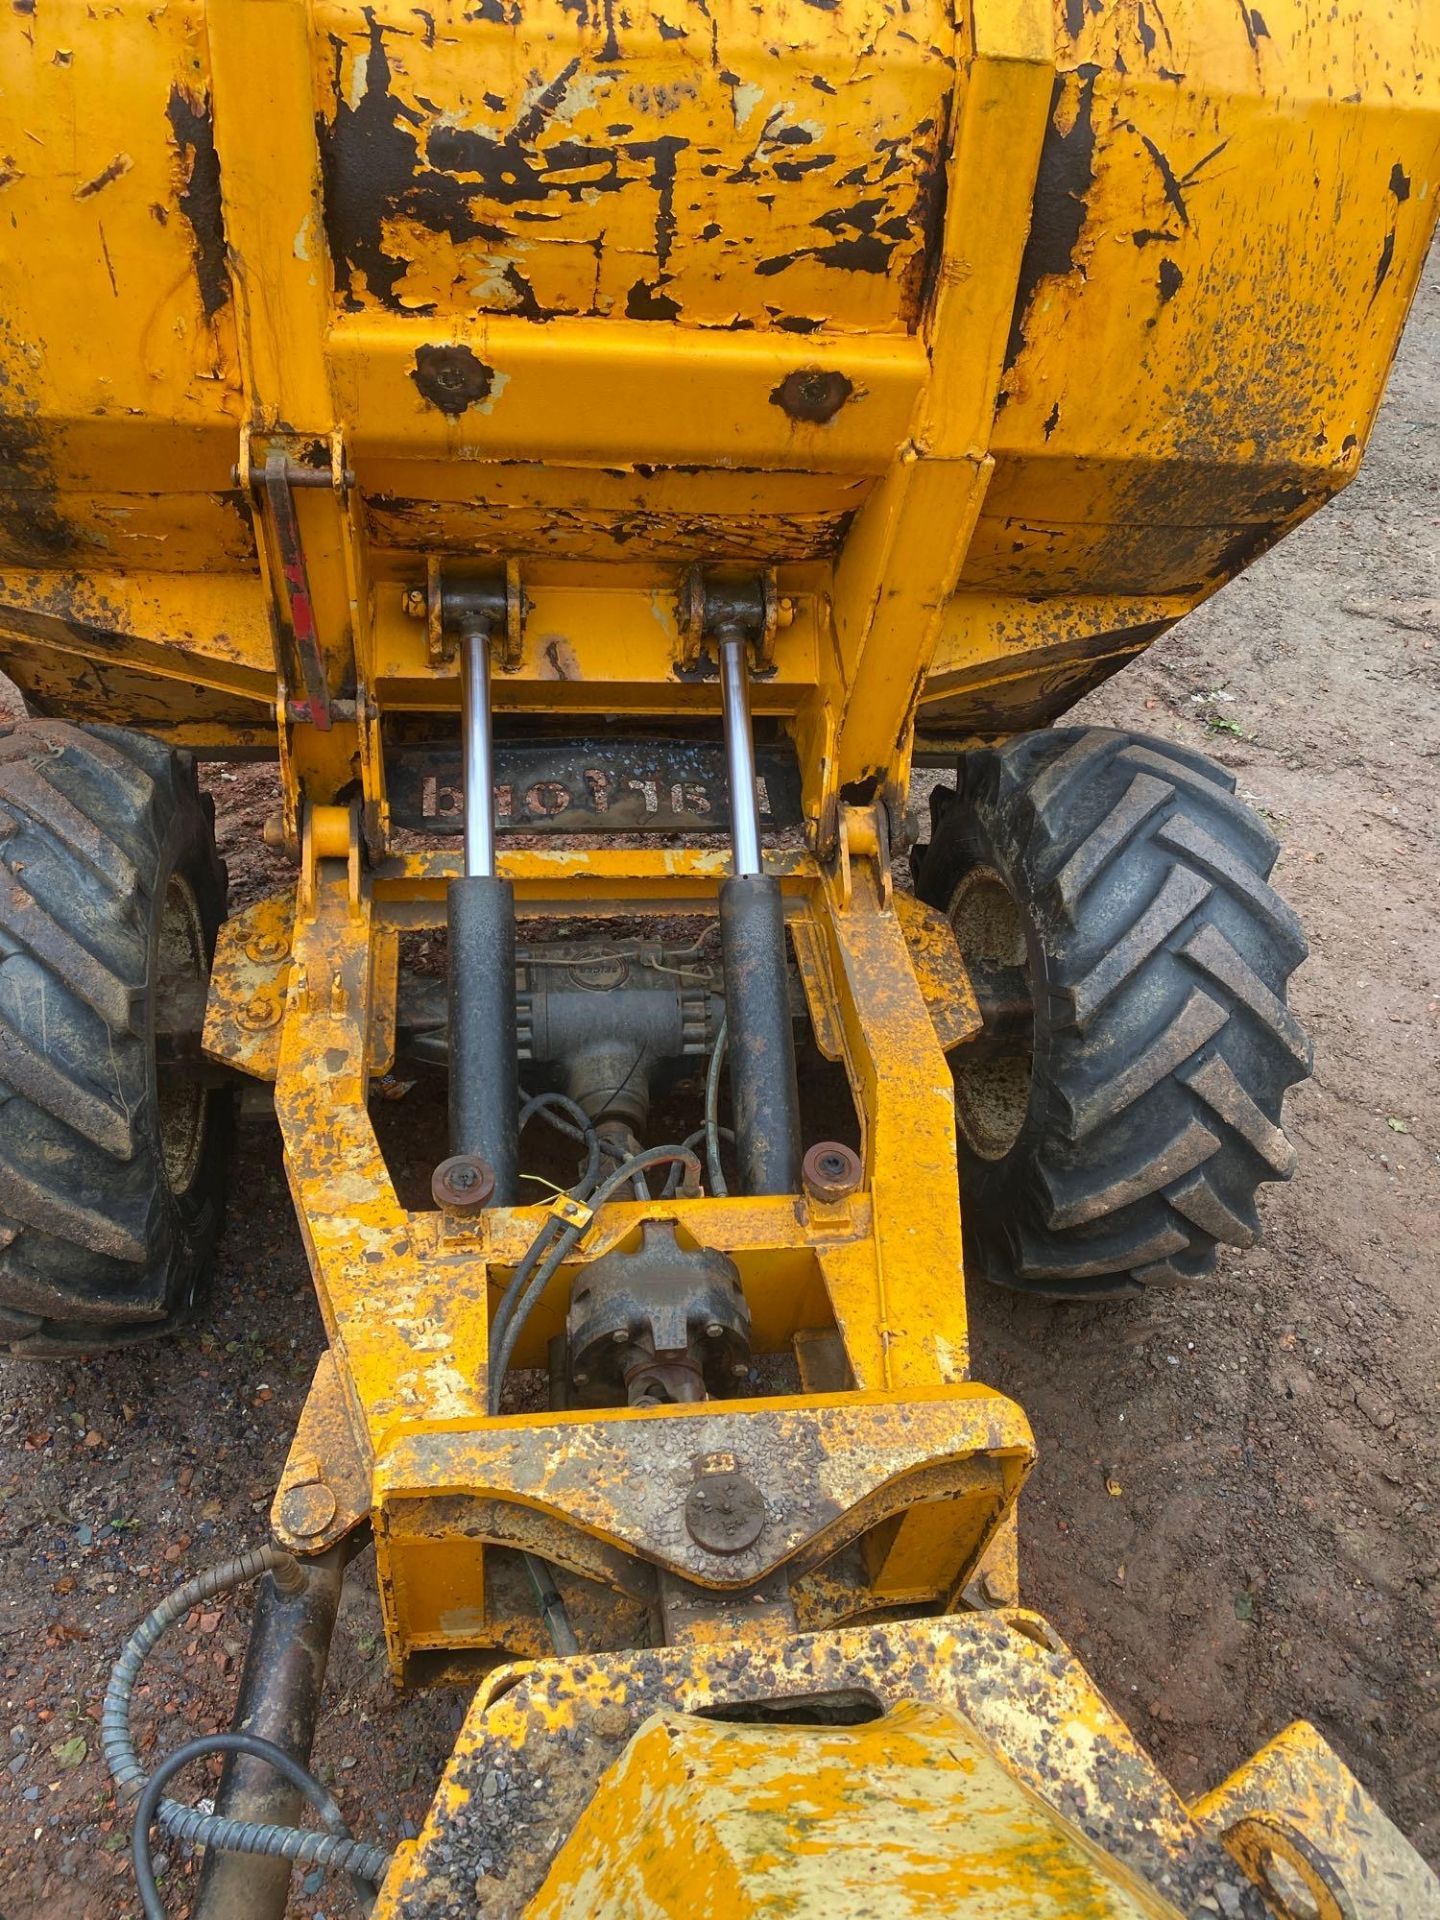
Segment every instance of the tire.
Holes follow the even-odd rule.
[[[225,905],[226,874],[216,852],[210,803],[199,792],[193,763],[138,734],[37,719],[0,736],[0,1349],[35,1358],[74,1356],[161,1335],[192,1320],[206,1290],[220,1225],[231,1142],[230,1092],[157,1065],[155,1026],[159,985],[206,979]]]
[[[1310,1072],[1311,1044],[1286,1002],[1287,981],[1308,950],[1297,919],[1268,884],[1278,844],[1258,816],[1235,797],[1233,779],[1203,756],[1159,739],[1098,729],[1031,734],[961,758],[958,789],[932,793],[932,835],[916,880],[920,897],[948,912],[983,996],[992,988],[990,1037],[967,1064],[965,1047],[953,1051],[967,1262],[995,1283],[1051,1298],[1086,1299],[1190,1283],[1213,1269],[1219,1244],[1248,1247],[1259,1237],[1256,1196],[1263,1182],[1290,1178],[1295,1154],[1281,1127],[1284,1090]]]

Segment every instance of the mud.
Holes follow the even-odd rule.
[[[1352,488],[1080,710],[1205,748],[1231,768],[1284,843],[1277,879],[1306,922],[1313,950],[1293,997],[1316,1039],[1316,1072],[1289,1109],[1301,1165],[1291,1186],[1266,1190],[1263,1247],[1227,1256],[1215,1281],[1194,1292],[1110,1307],[1062,1309],[974,1294],[975,1371],[1028,1407],[1042,1451],[1022,1508],[1022,1582],[1184,1792],[1208,1785],[1294,1716],[1310,1716],[1428,1857],[1440,1863],[1440,1518],[1440,1292],[1440,974],[1433,909],[1440,877],[1440,261],[1432,260],[1367,464]],[[0,1910],[7,1920],[120,1920],[136,1911],[125,1846],[98,1758],[98,1700],[112,1654],[141,1612],[184,1576],[265,1534],[267,1508],[322,1335],[271,1129],[244,1132],[215,1307],[203,1329],[148,1352],[0,1375]],[[462,1712],[459,1693],[391,1694],[367,1558],[355,1568],[342,1609],[316,1758],[358,1831],[390,1843],[420,1820]],[[150,1752],[228,1721],[245,1629],[235,1604],[198,1614],[159,1653],[137,1707]],[[237,900],[281,883],[286,869],[259,845],[266,773],[211,775]],[[344,1889],[296,1878],[292,1917],[348,1912]],[[185,1913],[194,1864],[175,1857],[166,1873],[172,1912]]]

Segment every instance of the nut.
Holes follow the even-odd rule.
[[[860,1188],[863,1180],[863,1167],[857,1154],[846,1145],[833,1141],[822,1141],[811,1147],[804,1157],[802,1168],[802,1180],[805,1190],[811,1199],[823,1204],[834,1204],[850,1196]]]
[[[278,1001],[257,995],[238,1011],[237,1019],[240,1026],[249,1032],[261,1032],[275,1025],[281,1017],[281,1007]]]
[[[462,1154],[449,1157],[437,1166],[432,1175],[431,1186],[432,1196],[438,1207],[448,1212],[464,1215],[480,1210],[493,1198],[496,1184],[494,1172],[484,1160],[475,1155]]]
[[[822,425],[828,423],[855,393],[855,387],[848,377],[837,371],[818,368],[803,368],[792,371],[772,392],[770,400],[795,421]]]

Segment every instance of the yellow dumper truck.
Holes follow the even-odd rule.
[[[1435,1916],[1440,1887],[1315,1732],[1297,1724],[1195,1805],[1180,1799],[1019,1588],[1016,1508],[1034,1450],[1024,1411],[969,1372],[965,1279],[1083,1299],[1194,1283],[1257,1231],[1256,1190],[1291,1171],[1281,1100],[1310,1058],[1285,992],[1304,937],[1269,883],[1276,842],[1205,757],[1146,735],[1056,725],[1068,707],[1339,490],[1356,471],[1434,223],[1440,176],[1440,15],[1425,0],[309,0],[13,0],[0,77],[0,662],[29,711],[0,743],[0,1340],[18,1356],[69,1356],[183,1327],[201,1310],[222,1217],[237,1088],[269,1090],[328,1340],[275,1497],[271,1542],[192,1581],[137,1629],[111,1679],[103,1736],[122,1805],[135,1805],[141,1906],[157,1914],[150,1830],[205,1846],[202,1920],[280,1915],[293,1862],[349,1870],[379,1920],[515,1915]],[[371,1540],[395,1681],[471,1677],[477,1690],[425,1827],[391,1856],[349,1831],[306,1764],[345,1561]],[[185,1607],[253,1576],[261,1585],[235,1729],[142,1766],[129,1711],[144,1656]],[[279,764],[271,840],[294,880],[232,915],[197,763],[266,756]],[[448,1077],[449,1151],[403,1205],[366,1107],[398,1053]],[[225,1752],[214,1811],[166,1797],[190,1757]],[[923,823],[909,809],[914,767],[950,768]],[[411,966],[412,937],[445,931],[446,977]]]

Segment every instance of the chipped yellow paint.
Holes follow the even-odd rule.
[[[913,894],[895,893],[894,905],[923,997],[934,1024],[939,1045],[946,1052],[976,1035],[983,1025],[977,998],[955,941],[953,926],[945,915],[919,901]]]
[[[753,1727],[660,1711],[645,1722],[589,1804],[528,1911],[538,1920],[650,1920],[699,1912],[716,1917],[782,1913],[806,1920],[897,1920],[944,1911],[993,1920],[1177,1920],[1181,1910],[1162,1899],[1006,1770],[979,1736],[953,1711],[911,1702],[859,1727]]]
[[[323,804],[361,779],[369,845],[388,840],[379,714],[453,708],[456,690],[399,609],[429,556],[515,561],[530,604],[523,660],[496,703],[503,711],[718,715],[715,681],[681,674],[671,623],[678,569],[693,561],[775,566],[798,611],[757,702],[796,735],[816,846],[832,853],[839,788],[902,792],[917,701],[927,748],[1044,724],[1343,484],[1356,467],[1436,215],[1440,164],[1440,53],[1433,6],[1174,0],[1161,18],[1118,0],[1074,10],[1057,0],[783,1],[760,16],[735,0],[683,0],[627,18],[591,0],[395,9],[348,0],[214,0],[162,15],[125,0],[97,28],[82,0],[5,16],[0,134],[0,271],[12,292],[0,330],[0,666],[53,710],[135,723],[212,750],[282,749],[291,830],[302,788]],[[324,739],[277,718],[295,666],[267,645],[279,585],[267,512],[233,483],[242,430],[310,461],[333,450],[354,486],[296,498],[331,690],[353,706]]]
[[[418,1649],[507,1645],[515,1629],[484,1609],[486,1548],[528,1544],[623,1596],[664,1566],[699,1584],[735,1589],[785,1561],[799,1583],[849,1541],[864,1544],[859,1582],[804,1597],[808,1618],[847,1618],[896,1599],[946,1601],[965,1581],[1012,1508],[1032,1452],[1023,1417],[1003,1397],[969,1383],[949,1071],[904,932],[883,899],[874,857],[853,856],[847,899],[808,855],[782,859],[795,917],[832,984],[836,1038],[863,1120],[864,1188],[842,1207],[798,1206],[791,1197],[615,1201],[596,1218],[529,1318],[515,1363],[540,1365],[582,1265],[631,1240],[641,1219],[666,1218],[685,1241],[730,1255],[746,1287],[758,1351],[785,1352],[800,1331],[838,1328],[850,1390],[835,1395],[650,1412],[491,1420],[484,1415],[488,1309],[534,1237],[544,1206],[491,1210],[469,1222],[400,1206],[364,1106],[367,1084],[393,1048],[397,924],[422,924],[440,910],[453,855],[405,855],[366,870],[353,855],[354,814],[314,809],[296,901],[264,900],[227,925],[212,978],[206,1049],[259,1078],[274,1078],[287,1169],[353,1429],[353,1451],[370,1475],[390,1650],[398,1673]],[[534,849],[506,858],[526,913],[602,913],[627,900],[676,913],[714,906],[724,858],[694,849]],[[675,1515],[633,1500],[634,1484],[668,1482],[658,1465],[679,1444],[681,1461],[734,1453],[765,1481],[777,1472],[769,1530],[757,1551],[717,1567],[675,1537]],[[815,1498],[787,1512],[794,1474],[808,1480]],[[944,956],[929,955],[932,994],[944,991]]]
[[[769,1577],[768,1633],[788,1606],[840,1658],[843,1620],[957,1604],[982,1567],[1013,1598],[1014,1503],[1031,1448],[1019,1410],[970,1381],[947,1048],[975,1029],[975,1004],[943,938],[892,900],[887,863],[917,745],[929,752],[1047,722],[1338,489],[1355,470],[1435,220],[1440,183],[1440,54],[1432,0],[1266,2],[998,0],[668,0],[638,13],[591,0],[395,8],[369,0],[200,0],[179,9],[50,0],[0,19],[0,665],[46,712],[141,726],[197,750],[279,756],[285,842],[302,866],[294,901],[264,901],[225,930],[212,982],[206,1047],[274,1087],[286,1163],[333,1355],[308,1432],[344,1491],[347,1516],[371,1499],[391,1659],[534,1644],[516,1552],[539,1550],[593,1606],[598,1645],[631,1644],[668,1597],[700,1615],[713,1677],[737,1647],[778,1675],[784,1660],[744,1619],[746,1582]],[[370,1079],[392,1057],[398,931],[439,924],[456,857],[392,844],[382,726],[456,712],[460,684],[412,609],[429,568],[485,562],[519,581],[523,632],[494,689],[499,723],[606,716],[719,728],[715,663],[686,649],[680,593],[687,566],[770,567],[792,613],[754,685],[755,713],[797,747],[808,845],[773,855],[822,1046],[844,1063],[861,1125],[863,1187],[843,1205],[707,1197],[608,1205],[534,1311],[516,1360],[539,1365],[577,1274],[652,1218],[736,1261],[762,1353],[825,1345],[828,1393],[606,1416],[486,1417],[489,1309],[541,1223],[539,1207],[457,1221],[400,1205],[366,1111]],[[967,1716],[1012,1763],[1044,1720],[1076,1793],[1118,1755],[1175,1858],[1205,1841],[1030,1622],[1015,1614],[1008,1677],[1040,1700],[968,1700]],[[550,848],[502,856],[527,916],[711,913],[728,860],[714,847]],[[687,1444],[765,1481],[768,1531],[750,1562],[706,1563],[676,1515]],[[1075,1876],[1102,1870],[1042,1819],[1039,1895],[1085,1911]],[[256,474],[286,461],[301,553]],[[684,1726],[709,1766],[767,1742]],[[959,1822],[934,1845],[1015,1858],[1015,1845]],[[1231,1851],[1257,1873],[1261,1805]],[[590,1704],[611,1700],[618,1669],[589,1669]],[[675,1733],[667,1722],[632,1769],[637,1782]]]
[[[1191,1808],[1195,1820],[1219,1838],[1261,1886],[1304,1886],[1317,1920],[1440,1920],[1440,1880],[1312,1725],[1295,1721]]]
[[[989,1611],[808,1634],[571,1657],[498,1669],[476,1692],[426,1823],[417,1842],[400,1847],[376,1908],[376,1920],[460,1920],[470,1888],[454,1867],[482,1848],[491,1856],[484,1883],[485,1912],[496,1919],[566,1909],[578,1874],[592,1897],[605,1889],[598,1846],[589,1847],[607,1819],[615,1832],[614,1871],[643,1855],[643,1883],[626,1879],[626,1895],[642,1903],[667,1887],[684,1893],[683,1875],[693,1859],[723,1875],[763,1875],[767,1898],[727,1906],[698,1899],[662,1911],[791,1912],[787,1898],[811,1897],[820,1868],[816,1835],[834,1821],[836,1887],[867,1883],[876,1912],[917,1852],[924,1861],[931,1846],[965,1845],[965,1832],[929,1835],[927,1785],[911,1782],[915,1803],[892,1822],[888,1806],[872,1808],[863,1830],[849,1823],[853,1800],[889,1761],[890,1740],[914,1705],[961,1726],[953,1750],[958,1766],[934,1753],[930,1775],[949,1789],[940,1824],[965,1829],[976,1844],[969,1871],[957,1871],[928,1910],[968,1917],[993,1912],[997,1878],[1013,1876],[1032,1903],[1021,1912],[1045,1912],[1051,1897],[1075,1898],[1075,1869],[1084,1860],[1103,1885],[1192,1914],[1264,1912],[1248,1874],[1207,1825],[1199,1825],[1079,1664],[1038,1615]],[[669,1799],[670,1816],[637,1831],[631,1820],[644,1811],[632,1790],[638,1773],[669,1794],[663,1752],[641,1730],[697,1715],[715,1744],[699,1734],[693,1747],[681,1730],[700,1792]],[[828,1772],[823,1805],[810,1800],[807,1778],[789,1781],[788,1792],[774,1781],[803,1771],[796,1756],[806,1753],[826,1766],[848,1751],[854,1764]],[[523,1800],[492,1812],[495,1774],[524,1781]],[[1025,1847],[982,1821],[1006,1808],[1030,1833]],[[787,1800],[813,1822],[787,1819]]]
[[[681,1],[635,15],[544,0],[489,16],[456,0],[437,0],[424,25],[346,0],[316,6],[313,82],[327,167],[356,184],[326,215],[341,310],[406,316],[456,307],[459,288],[472,311],[550,321],[573,315],[730,328],[740,317],[770,329],[903,332],[911,328],[922,293],[955,53],[950,10],[933,0],[898,10],[878,0],[834,0],[824,9],[781,0],[760,21],[736,0]]]

